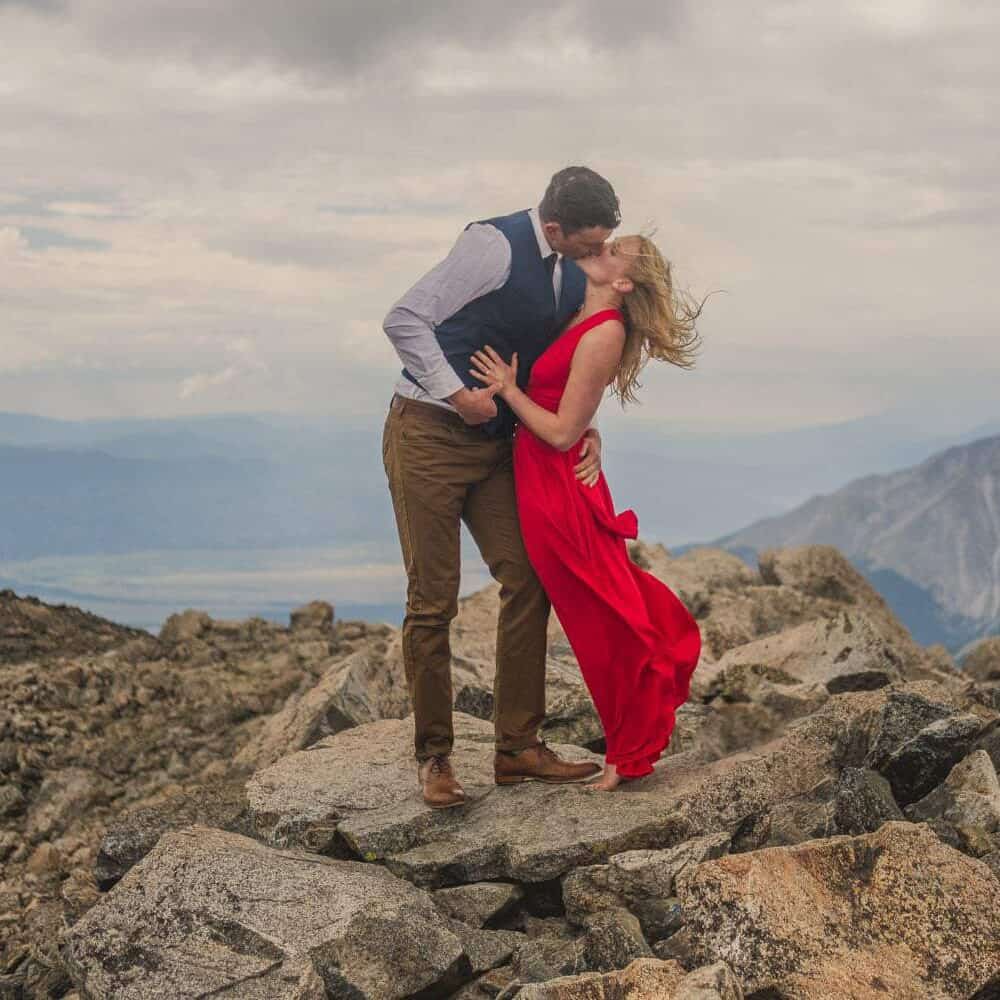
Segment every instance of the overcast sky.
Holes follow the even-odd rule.
[[[993,382],[1000,367],[997,309],[1000,7],[990,2],[875,0],[776,2],[629,0],[578,3],[286,0],[0,2],[0,408],[62,417],[179,415],[238,410],[326,411],[369,423],[380,419],[399,368],[380,321],[404,289],[445,254],[466,221],[536,204],[552,172],[570,162],[590,165],[612,180],[622,200],[625,232],[655,223],[659,243],[692,293],[726,289],[706,304],[699,371],[649,370],[637,419],[690,429],[769,428],[838,421],[893,408],[969,426],[999,413]]]

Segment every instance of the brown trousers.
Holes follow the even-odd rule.
[[[487,438],[480,429],[468,425],[455,413],[428,403],[394,396],[383,430],[383,455],[408,581],[406,612],[402,629],[402,651],[415,722],[415,756],[419,760],[451,751],[453,745],[450,625],[457,613],[460,582],[460,523],[464,520],[493,576],[501,585],[494,698],[495,743],[498,750],[517,750],[537,743],[537,731],[544,718],[546,637],[550,605],[524,551],[515,498],[511,440]]]

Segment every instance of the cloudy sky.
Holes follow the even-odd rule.
[[[552,172],[569,163],[586,163],[612,179],[622,199],[625,232],[652,223],[683,284],[699,295],[715,289],[701,325],[705,343],[699,371],[650,370],[638,418],[693,429],[798,426],[902,408],[918,419],[971,424],[997,415],[992,382],[998,369],[998,120],[1000,9],[991,2],[900,0],[761,0],[581,0],[575,3],[292,0],[0,1],[0,408],[62,417],[183,415],[238,410],[322,411],[364,422],[379,419],[399,367],[380,326],[391,302],[445,253],[466,221],[535,204]]]

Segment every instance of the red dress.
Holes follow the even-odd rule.
[[[514,464],[519,517],[527,554],[569,640],[605,731],[607,760],[626,778],[648,774],[670,740],[675,721],[675,710],[688,699],[690,679],[700,657],[701,637],[696,621],[672,591],[662,582],[630,561],[625,540],[638,537],[638,521],[632,509],[616,515],[603,472],[595,486],[586,486],[575,477],[581,442],[562,453],[536,436],[522,423],[515,431]],[[604,310],[567,329],[534,364],[526,393],[536,404],[557,413],[577,344],[588,330],[610,318],[623,318],[617,310]]]

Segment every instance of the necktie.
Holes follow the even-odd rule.
[[[553,287],[553,293],[555,297],[555,288],[553,278],[555,266],[558,259],[558,253],[554,252],[544,259],[546,272]]]

